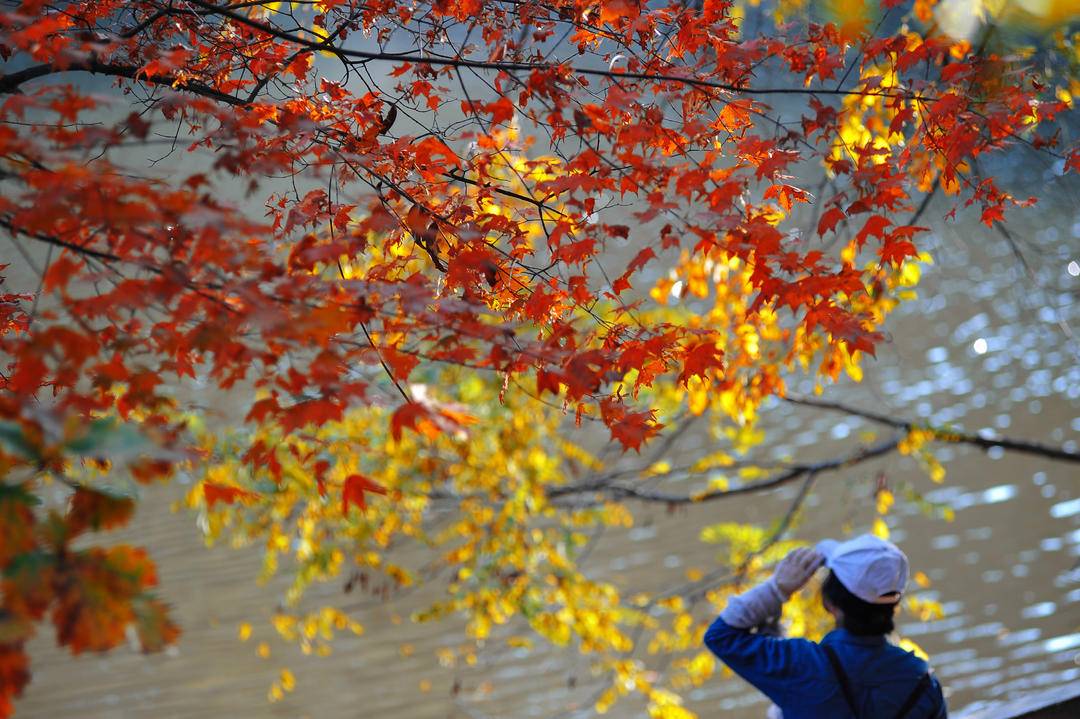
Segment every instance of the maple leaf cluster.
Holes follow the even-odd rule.
[[[778,33],[746,38],[733,2],[648,4],[634,0],[507,2],[502,0],[258,2],[93,0],[56,5],[32,0],[0,10],[0,229],[40,272],[37,291],[0,294],[1,418],[13,428],[3,459],[4,600],[14,621],[34,623],[51,609],[59,640],[76,651],[114,646],[121,628],[135,622],[149,650],[171,640],[176,632],[147,592],[156,579],[145,555],[130,548],[70,552],[69,538],[126,520],[129,505],[76,478],[68,513],[46,517],[30,503],[43,476],[69,476],[71,462],[99,461],[49,427],[89,427],[106,417],[149,427],[179,454],[135,458],[122,469],[141,481],[168,475],[184,452],[176,387],[197,385],[244,398],[246,422],[294,435],[341,423],[354,408],[378,408],[392,438],[455,436],[476,420],[470,410],[421,396],[417,387],[443,365],[500,377],[504,393],[519,392],[601,423],[622,448],[637,450],[663,430],[664,418],[640,398],[650,386],[677,386],[692,413],[716,399],[733,418],[746,418],[765,397],[784,393],[783,371],[802,365],[827,378],[874,352],[896,277],[919,256],[918,196],[939,188],[994,225],[1010,207],[1028,204],[978,172],[980,158],[1021,140],[1061,158],[1070,172],[1080,164],[1053,129],[1073,110],[1020,61],[908,25],[874,36],[869,25],[806,21]],[[310,463],[320,498],[332,490],[344,516],[368,510],[367,492],[405,501],[372,472],[319,465],[317,447],[292,450]],[[0,647],[0,697],[15,694],[28,677],[21,630]],[[256,505],[263,496],[231,476],[201,485],[206,506]],[[279,485],[286,479],[274,448],[255,443],[243,453],[243,468]],[[133,160],[131,148],[159,151],[152,164]],[[808,167],[825,171],[825,180],[811,192]]]
[[[18,696],[30,678],[24,644],[34,635],[37,623],[47,619],[54,626],[57,644],[68,647],[73,654],[111,649],[125,643],[127,629],[134,626],[142,651],[158,651],[176,639],[180,631],[168,616],[167,606],[150,592],[158,583],[155,568],[144,549],[124,545],[76,550],[70,544],[84,532],[106,530],[125,524],[133,513],[135,501],[82,487],[75,490],[64,513],[53,511],[39,520],[34,509],[40,501],[30,490],[29,484],[0,484],[0,567],[3,571],[0,590],[0,716],[9,716],[13,710],[12,699]]]

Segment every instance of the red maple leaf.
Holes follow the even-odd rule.
[[[391,433],[394,440],[400,441],[404,428],[411,429],[430,439],[437,437],[440,431],[429,408],[420,402],[407,402],[399,407],[391,417]]]
[[[386,496],[387,491],[384,487],[364,476],[357,474],[351,474],[345,480],[342,491],[342,513],[347,516],[351,504],[357,506],[362,512],[366,507],[365,491]]]
[[[825,233],[834,229],[839,222],[843,220],[846,216],[844,212],[841,208],[834,206],[824,212],[819,222],[817,230],[820,236],[824,236]]]
[[[679,382],[685,385],[690,378],[696,376],[704,378],[711,367],[723,371],[723,352],[717,348],[715,341],[705,340],[690,347],[686,350],[683,359],[683,369],[679,377]]]
[[[232,504],[238,501],[244,502],[256,499],[258,495],[252,492],[237,487],[233,487],[207,482],[203,482],[203,492],[208,507],[212,507],[219,501],[228,504]]]
[[[612,437],[622,445],[624,450],[633,449],[639,452],[641,444],[658,434],[664,425],[655,420],[655,410],[628,412],[625,405],[619,400],[611,398],[605,398],[600,403],[602,419],[608,427]]]
[[[882,215],[872,215],[866,222],[863,227],[857,234],[855,239],[857,247],[860,248],[864,245],[867,238],[871,235],[875,236],[879,238],[883,238],[886,230],[892,223],[888,218]]]

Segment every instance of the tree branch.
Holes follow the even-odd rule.
[[[907,431],[922,429],[932,432],[937,441],[960,444],[966,444],[986,449],[997,447],[1008,450],[1068,462],[1080,462],[1080,452],[1067,450],[1063,448],[1036,442],[1002,437],[997,438],[985,437],[981,435],[937,428],[891,417],[870,411],[849,406],[843,403],[789,396],[784,398],[789,403],[805,406],[831,410],[867,419],[882,424]]]
[[[551,488],[547,493],[549,499],[588,493],[603,494],[616,498],[672,504],[687,504],[702,503],[737,495],[755,493],[780,487],[802,477],[849,467],[895,451],[902,437],[898,436],[868,447],[864,447],[850,454],[818,462],[788,465],[783,471],[769,478],[732,488],[691,494],[680,494],[651,490],[624,484],[616,484],[605,481],[591,482]]]
[[[366,61],[385,61],[503,71],[540,71],[563,70],[577,74],[618,79],[630,79],[663,82],[671,82],[723,90],[735,93],[755,95],[782,94],[806,95],[875,96],[932,102],[939,98],[922,96],[912,92],[863,91],[821,88],[816,89],[803,87],[781,88],[752,88],[687,76],[658,73],[623,71],[572,66],[560,63],[541,63],[473,60],[457,57],[444,57],[408,53],[374,52],[341,48],[325,41],[308,40],[253,18],[203,0],[189,0],[193,5],[276,38],[299,45],[313,51],[328,52],[342,59],[351,58]]]
[[[61,67],[49,63],[33,66],[17,72],[0,75],[0,95],[16,93],[22,84],[31,80],[55,74],[70,72],[83,72],[125,78],[189,91],[235,106],[249,105],[254,98],[242,99],[220,91],[209,85],[197,81],[183,80],[171,75],[156,75],[143,72],[138,66],[102,62],[94,58]]]
[[[26,230],[11,223],[8,218],[0,216],[0,226],[8,231],[13,235],[21,234],[25,236],[44,243],[50,246],[68,250],[81,255],[108,262],[130,262],[157,274],[161,274],[161,269],[123,258],[117,255],[88,248],[69,242],[57,237],[43,233]]]

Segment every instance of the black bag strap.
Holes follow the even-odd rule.
[[[838,656],[833,648],[826,644],[821,644],[837,678],[846,702],[852,714],[855,719],[860,718],[854,694],[848,675],[844,670]],[[924,673],[893,719],[903,719],[915,706],[925,691],[930,687],[931,679],[929,672]]]
[[[854,718],[859,719],[859,714],[853,691],[848,677],[842,666],[838,656],[833,648],[826,644],[821,644],[822,649],[824,650],[839,683],[844,697]]]
[[[895,716],[895,719],[903,719],[915,706],[922,695],[931,686],[931,677],[929,671],[920,678],[920,680],[907,698],[901,708]]]

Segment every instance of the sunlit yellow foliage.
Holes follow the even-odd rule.
[[[264,424],[251,434],[216,434],[196,427],[208,458],[188,498],[210,540],[262,546],[267,573],[286,572],[293,579],[271,624],[278,635],[307,653],[326,655],[340,632],[359,634],[364,630],[349,614],[333,606],[306,608],[305,595],[311,584],[345,581],[353,594],[388,600],[403,588],[447,569],[451,575],[442,595],[410,617],[416,623],[457,617],[471,642],[499,641],[527,651],[535,640],[520,633],[527,626],[539,640],[574,648],[593,660],[593,671],[613,679],[594,707],[602,714],[628,693],[640,694],[655,717],[690,717],[676,693],[702,684],[722,669],[700,643],[707,625],[735,591],[767,577],[773,565],[800,542],[775,537],[771,528],[724,522],[702,529],[701,540],[717,545],[717,561],[732,570],[734,578],[706,591],[706,602],[691,606],[680,594],[627,596],[613,583],[590,576],[576,562],[600,527],[632,527],[633,516],[625,504],[611,501],[557,506],[559,488],[574,483],[582,473],[612,470],[559,430],[567,420],[561,410],[516,392],[499,400],[501,386],[449,367],[429,376],[427,388],[410,387],[434,407],[465,400],[487,413],[477,425],[431,438],[407,431],[398,441],[388,436],[383,409],[354,410],[311,435]],[[782,618],[789,634],[820,638],[829,626],[815,586],[792,597]],[[342,487],[346,477],[359,472],[387,488],[387,496],[373,499],[363,511],[342,512]],[[707,414],[738,452],[761,441],[763,434],[750,423],[739,425],[727,416],[728,404],[711,402]],[[207,506],[202,488],[207,481],[251,492],[256,499]],[[717,450],[697,458],[693,473],[704,475],[738,462],[733,452]],[[673,658],[663,680],[629,655],[636,649]],[[465,645],[460,649],[441,648],[438,660],[444,666],[476,664],[476,653]],[[237,460],[254,446],[270,450],[281,476],[272,476],[266,460],[255,465]],[[677,469],[667,460],[641,466],[643,475],[661,480]],[[290,692],[296,679],[282,673],[268,690],[272,702]],[[759,467],[743,466],[732,471],[743,483],[766,475]],[[715,474],[708,482],[711,489],[726,488],[730,479]],[[681,398],[657,394],[675,411]],[[687,575],[692,584],[705,580],[701,569]],[[256,632],[246,623],[238,631],[243,640]],[[263,641],[256,653],[269,658],[271,648]],[[909,449],[931,437],[913,434]],[[889,502],[885,492],[878,494],[879,509]],[[377,465],[368,464],[372,456],[385,458]]]
[[[1040,0],[1036,2],[1013,0],[942,0],[938,5],[936,15],[937,19],[944,24],[944,29],[957,33],[956,28],[977,28],[981,24],[992,20],[1007,26],[1018,26],[1026,28],[1042,29],[1067,26],[1069,22],[1080,17],[1080,7],[1072,0]]]
[[[949,441],[950,435],[946,432],[925,428],[916,427],[911,429],[898,445],[898,450],[903,454],[915,456],[933,481],[939,483],[943,481],[946,473],[944,467],[928,447],[928,443],[934,441]]]
[[[839,27],[842,37],[851,42],[855,41],[860,35],[868,30],[874,5],[866,0],[825,0],[822,5],[828,18]]]
[[[764,439],[755,426],[761,401],[775,392],[785,393],[784,372],[796,369],[834,380],[843,372],[856,382],[862,380],[861,352],[849,350],[844,342],[828,343],[820,333],[807,333],[803,325],[785,320],[784,314],[767,304],[754,310],[752,303],[756,293],[751,283],[752,268],[739,259],[716,250],[694,254],[684,252],[673,268],[656,282],[649,294],[657,303],[655,309],[642,313],[642,319],[707,332],[723,352],[724,372],[691,378],[685,385],[667,383],[648,389],[647,399],[659,409],[662,421],[684,407],[693,414],[708,416],[716,434],[729,440],[736,452],[744,452]],[[897,266],[881,263],[877,257],[858,258],[853,251],[844,261],[862,264],[873,279],[864,292],[842,295],[848,308],[864,318],[868,332],[879,328],[901,301],[912,299],[921,274],[920,265],[933,261],[924,253]],[[695,472],[707,469],[704,458],[695,465]]]
[[[807,0],[777,0],[774,10],[773,15],[777,23],[782,23],[791,19],[802,12],[807,7]]]
[[[695,719],[696,715],[683,707],[681,698],[672,692],[661,689],[654,689],[648,693],[649,699],[648,711],[651,719]]]
[[[189,495],[189,504],[198,510],[209,541],[262,542],[269,574],[288,566],[294,582],[285,596],[286,606],[271,622],[282,639],[297,643],[304,652],[326,653],[337,631],[362,632],[362,627],[341,610],[328,606],[312,612],[298,611],[307,587],[349,574],[353,590],[385,596],[419,579],[420,570],[393,562],[387,550],[411,543],[424,553],[427,568],[441,564],[455,570],[445,597],[413,617],[418,622],[457,614],[466,618],[468,636],[481,641],[515,617],[523,618],[539,635],[560,646],[573,640],[582,652],[612,657],[633,648],[626,628],[646,621],[640,611],[626,605],[613,585],[588,578],[576,567],[575,557],[589,543],[591,530],[601,526],[627,526],[633,522],[624,505],[612,503],[556,512],[546,492],[569,481],[568,469],[601,466],[588,452],[558,437],[562,413],[521,395],[508,396],[506,406],[498,403],[499,386],[473,378],[458,382],[453,370],[444,372],[438,386],[452,386],[474,402],[480,396],[491,413],[477,430],[430,439],[408,432],[397,441],[385,435],[386,419],[379,409],[357,410],[322,428],[316,438],[266,425],[250,436],[202,434],[203,447],[211,458]],[[341,488],[347,476],[360,472],[389,489],[388,501],[371,502],[364,512],[341,512]],[[258,502],[206,505],[202,491],[207,481],[257,493]],[[254,445],[269,447],[281,467],[279,479],[238,462],[236,457]],[[453,521],[433,533],[424,519],[444,505],[456,507]],[[376,447],[385,461],[370,467],[364,459]],[[289,689],[281,680],[270,690],[273,699]],[[516,638],[514,646],[528,646],[528,639]]]
[[[912,595],[904,600],[906,610],[923,621],[929,621],[935,619],[940,619],[944,617],[944,610],[939,602],[916,595]]]
[[[846,96],[842,102],[841,123],[837,141],[833,148],[833,158],[837,159],[846,154],[852,160],[858,162],[862,155],[868,155],[873,162],[881,163],[894,146],[903,145],[904,137],[901,133],[894,133],[890,128],[892,121],[905,106],[883,97],[881,93],[898,88],[897,74],[889,67],[881,65],[871,65],[861,71],[861,80],[876,85],[877,94],[854,94]]]
[[[876,500],[876,511],[882,515],[887,514],[890,509],[895,502],[895,498],[892,492],[887,489],[882,489],[877,493]]]
[[[746,565],[748,570],[755,570],[763,566],[774,564],[788,552],[800,546],[800,542],[788,541],[781,541],[769,544],[769,529],[754,525],[729,522],[706,526],[701,532],[701,541],[718,544],[725,561],[735,566]],[[767,547],[763,552],[761,547]]]

